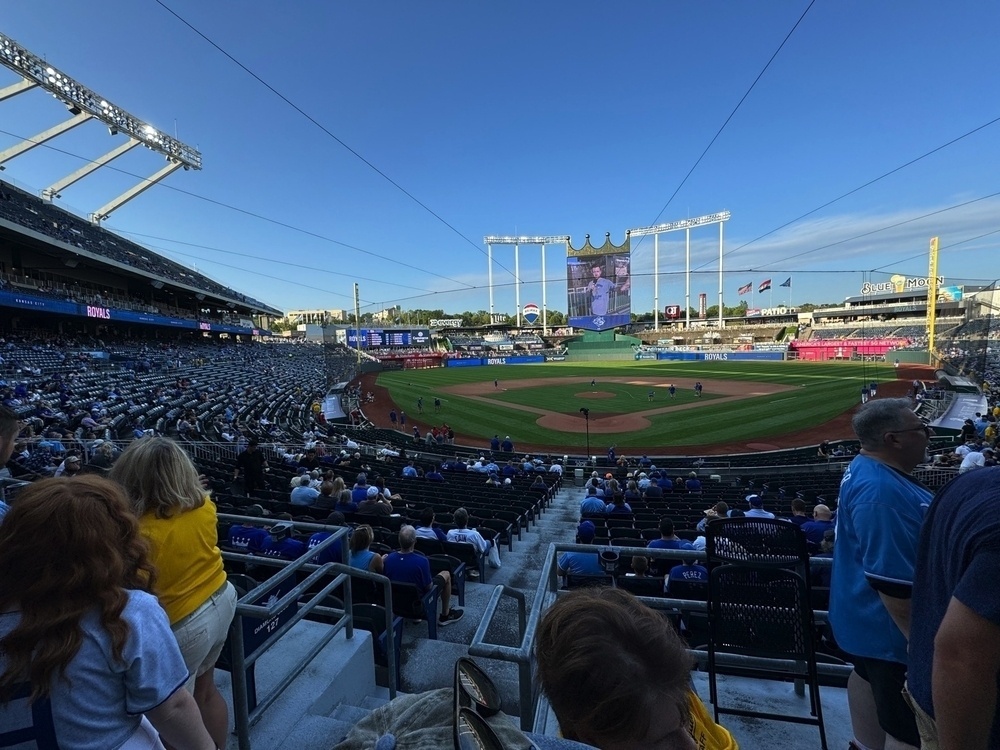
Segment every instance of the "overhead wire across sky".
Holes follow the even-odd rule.
[[[385,172],[339,137],[305,110],[276,88],[193,24],[161,0],[152,0],[165,10],[290,107],[350,153],[421,208],[483,255],[488,255],[479,244],[474,242],[451,223],[391,177]],[[513,277],[514,273],[500,263],[494,260],[495,264]]]
[[[650,224],[655,225],[673,201],[713,146],[779,54],[814,5],[815,0],[811,0],[747,89],[708,143]],[[636,247],[641,244],[646,235],[643,235]]]
[[[319,240],[330,243],[413,270],[443,279],[470,289],[476,288],[474,285],[443,275],[420,266],[412,265],[398,259],[356,246],[268,216],[162,182],[157,182],[154,187],[165,188],[183,195],[197,199]],[[96,161],[42,141],[39,145],[51,151],[63,154],[90,164],[98,163]],[[129,176],[146,182],[148,178],[111,165],[103,165],[105,169]],[[24,141],[30,141],[33,139],[0,128],[0,133]]]
[[[171,5],[177,5],[183,9],[184,7],[179,0],[156,0],[150,4],[151,14],[154,18],[160,15],[160,11],[165,10],[211,46],[214,50],[223,55],[243,72],[235,74],[241,78],[244,73],[254,79],[255,83],[250,85],[255,87],[259,85],[267,88],[270,94],[264,94],[266,100],[271,95],[276,96],[281,99],[290,109],[295,111],[297,115],[306,119],[315,127],[324,133],[326,137],[331,139],[343,148],[381,178],[388,182],[423,210],[427,212],[451,231],[458,235],[466,242],[476,247],[478,253],[486,255],[484,248],[478,243],[471,240],[463,234],[450,222],[443,217],[450,212],[446,211],[438,213],[431,209],[412,192],[404,188],[388,174],[398,171],[397,164],[392,161],[380,168],[374,164],[379,159],[371,160],[350,146],[328,127],[323,124],[323,116],[317,115],[315,111],[311,114],[304,108],[306,105],[299,106],[295,104],[295,98],[299,96],[289,82],[284,79],[275,77],[275,70],[266,65],[259,69],[259,74],[250,68],[250,65],[262,65],[253,58],[248,58],[249,65],[245,64],[219,45],[207,34],[200,30],[171,7]],[[656,220],[660,218],[673,203],[684,191],[685,186],[691,185],[689,181],[692,175],[699,174],[708,168],[705,163],[707,156],[713,148],[717,149],[723,147],[730,138],[738,139],[743,136],[746,129],[750,127],[750,123],[743,121],[749,119],[749,109],[741,109],[749,105],[746,103],[757,104],[758,98],[762,100],[773,93],[773,87],[762,86],[761,83],[764,79],[765,72],[771,75],[785,72],[784,68],[796,66],[801,62],[806,62],[810,60],[800,60],[789,56],[789,44],[798,29],[800,37],[805,36],[812,26],[819,26],[816,14],[821,12],[821,5],[814,9],[815,0],[811,0],[804,8],[791,28],[786,32],[780,44],[774,49],[766,63],[757,73],[754,79],[719,127],[695,160],[686,174],[671,194],[657,215]],[[277,227],[290,230],[323,242],[335,244],[348,250],[359,252],[378,259],[387,265],[391,264],[395,267],[411,269],[427,275],[436,277],[448,283],[446,288],[438,290],[417,287],[407,284],[398,284],[384,279],[398,279],[400,274],[386,274],[385,278],[372,278],[372,276],[378,276],[378,272],[366,277],[359,277],[349,271],[338,276],[372,283],[384,284],[398,288],[403,287],[422,294],[400,299],[391,296],[393,291],[374,290],[370,288],[374,297],[389,300],[393,302],[420,297],[435,295],[451,295],[485,288],[485,283],[480,283],[480,279],[484,281],[485,273],[478,273],[467,276],[460,275],[454,267],[450,267],[458,278],[450,277],[428,269],[433,268],[450,268],[446,266],[437,265],[433,263],[423,263],[416,265],[406,262],[406,260],[414,261],[415,254],[404,255],[392,249],[387,250],[388,254],[375,253],[339,240],[334,239],[298,226],[265,216],[213,198],[202,196],[192,192],[164,184],[164,186],[180,194],[195,198],[216,206],[222,207],[240,214],[270,223]],[[980,126],[944,143],[914,159],[905,162],[873,179],[869,179],[851,190],[804,213],[789,221],[783,223],[776,227],[756,236],[752,239],[739,245],[724,254],[730,256],[741,251],[745,248],[759,242],[763,239],[832,205],[838,201],[842,200],[886,178],[914,165],[930,156],[943,150],[1000,121],[1000,118],[994,118]],[[350,256],[337,252],[337,261],[330,263],[318,263],[317,266],[295,265],[286,263],[282,260],[273,258],[262,258],[249,253],[241,253],[235,250],[226,250],[220,247],[211,247],[207,244],[197,244],[197,236],[184,239],[173,239],[168,236],[173,232],[169,228],[165,231],[150,228],[150,234],[143,234],[126,232],[127,235],[138,237],[147,237],[156,241],[166,243],[174,243],[181,246],[200,248],[208,252],[225,254],[235,257],[243,257],[257,262],[272,263],[279,263],[297,268],[310,268],[337,276],[337,271],[327,271],[322,267],[337,268],[338,262],[344,266],[349,263],[353,266],[365,269],[373,264],[369,263],[366,265],[350,259]],[[996,192],[986,196],[928,213],[899,222],[888,223],[884,226],[829,243],[821,245],[797,252],[787,257],[766,262],[765,268],[773,268],[793,259],[804,257],[811,253],[816,253],[827,248],[851,242],[869,236],[878,232],[887,230],[923,219],[936,214],[993,197],[997,196]],[[757,39],[770,37],[762,37],[761,32],[772,35],[776,35],[775,30],[784,28],[790,19],[787,15],[787,11],[782,13],[774,13],[769,16],[766,26],[762,25],[756,29],[753,38]],[[981,234],[983,226],[977,226],[977,237],[943,246],[944,247],[952,247],[994,234],[990,231]],[[273,80],[283,81],[282,86],[286,85],[290,86],[283,90],[279,90],[265,81],[265,75]],[[229,68],[229,65],[216,58],[213,62],[209,61],[209,66],[221,69]],[[520,268],[521,284],[526,285],[536,284],[537,282],[524,279],[525,267]],[[712,263],[711,260],[694,268],[692,272],[697,273]],[[742,47],[739,55],[741,64],[745,65],[746,47]],[[176,250],[179,255],[187,257],[198,257],[199,261],[204,260],[209,263],[214,262],[203,256],[189,256]],[[797,213],[797,206],[791,210],[783,209],[782,213],[786,215]],[[857,170],[859,174],[864,174],[864,168],[859,165],[847,172]],[[810,12],[814,13],[810,19],[815,23],[809,24],[803,24]],[[821,273],[821,271],[804,271],[800,269],[796,269],[791,272],[804,273]],[[268,278],[277,280],[281,277],[277,274],[263,274]],[[788,249],[794,250],[796,246],[800,247],[807,243],[799,241]],[[498,263],[498,267],[509,273],[512,280],[514,276],[509,270]],[[757,234],[762,228],[759,224],[753,227],[753,233]],[[514,284],[500,284],[494,284],[497,288],[514,286]],[[911,146],[911,152],[921,150],[922,143],[915,147]],[[633,273],[637,279],[652,274]],[[538,268],[534,266],[530,266],[529,275],[534,274]],[[726,268],[727,272],[738,273],[739,269],[734,268]],[[204,28],[211,33],[215,27],[210,24]],[[979,223],[989,227],[989,218]],[[123,170],[117,170],[112,166],[112,170],[126,174],[132,174]],[[187,41],[188,46],[200,46],[195,42]],[[188,36],[186,32],[181,32],[182,42]],[[296,284],[299,280],[287,280],[288,284]],[[559,283],[558,279],[550,279],[548,283]],[[431,287],[438,284],[426,283],[423,287]],[[336,293],[324,288],[322,291],[329,293]],[[726,139],[721,140],[722,133],[726,133]],[[784,63],[780,70],[776,63]],[[816,56],[810,53],[807,57],[811,59]],[[741,112],[741,118],[736,118],[737,112]],[[791,207],[791,202],[785,202],[785,206]],[[640,243],[636,243],[632,249],[637,249]],[[238,270],[243,271],[248,270],[241,266]],[[58,149],[52,149],[64,153],[69,153]],[[70,154],[76,158],[82,158],[75,154]],[[239,199],[235,199],[233,203],[240,203]],[[749,270],[758,271],[762,269],[758,268]],[[345,298],[350,295],[337,295]],[[223,263],[219,263],[220,266],[227,267]],[[369,303],[365,300],[367,304],[382,304],[380,303]],[[878,263],[885,259],[880,257]],[[168,254],[175,251],[167,250]],[[781,95],[785,93],[782,87]],[[783,54],[785,49],[784,57],[778,57]],[[46,149],[53,147],[46,145]],[[197,19],[201,16],[192,16]],[[901,215],[906,216],[907,211]],[[214,53],[208,53],[214,57]],[[82,161],[90,161],[88,158]],[[743,265],[749,265],[744,261]],[[781,273],[790,272],[785,270]],[[283,109],[282,106],[276,109]],[[852,181],[848,180],[847,185]],[[644,191],[648,196],[649,192]],[[746,70],[744,66],[741,70]],[[191,242],[192,238],[196,242]],[[989,188],[988,183],[985,187]],[[745,215],[741,212],[740,216]],[[754,95],[752,99],[750,94]],[[738,125],[742,127],[733,127]]]

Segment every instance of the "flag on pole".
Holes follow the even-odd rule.
[[[787,277],[789,278],[779,286],[782,287],[786,287],[790,288],[791,286],[791,277]]]
[[[741,296],[751,292],[752,288],[752,282],[742,286],[738,289],[738,295]]]
[[[771,289],[771,279],[767,279],[760,284],[758,288],[758,293],[761,293],[770,289]]]

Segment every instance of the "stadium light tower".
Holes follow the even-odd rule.
[[[0,165],[92,119],[97,120],[107,125],[110,135],[125,134],[129,140],[78,170],[62,178],[41,192],[46,201],[59,197],[62,190],[140,144],[165,156],[168,164],[92,213],[90,218],[95,224],[105,219],[115,210],[180,168],[201,170],[202,166],[201,154],[198,150],[168,135],[97,94],[0,32],[0,63],[21,77],[21,81],[0,90],[0,101],[39,88],[48,92],[66,105],[73,117],[0,152]]]
[[[686,284],[685,303],[686,327],[690,329],[690,228],[717,223],[719,224],[719,326],[722,327],[723,315],[723,224],[731,218],[729,210],[719,212],[690,219],[628,230],[630,237],[654,235],[654,327],[659,330],[659,264],[658,237],[662,233],[685,230],[686,236],[686,263],[685,276]]]
[[[543,325],[543,335],[547,335],[547,304],[546,289],[545,244],[562,244],[568,247],[570,240],[568,234],[560,236],[485,236],[484,241],[488,249],[488,275],[490,316],[492,322],[494,311],[493,282],[493,268],[492,251],[493,245],[513,245],[515,249],[515,291],[517,315],[517,325],[520,329],[521,319],[519,261],[519,248],[521,244],[541,246],[542,315]]]

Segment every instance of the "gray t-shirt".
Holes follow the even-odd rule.
[[[82,642],[76,657],[70,662],[62,676],[54,679],[50,695],[57,740],[61,750],[107,750],[120,747],[137,729],[144,713],[160,705],[187,681],[188,673],[165,613],[154,596],[141,591],[128,591],[128,600],[121,616],[130,628],[120,662],[113,658],[110,634],[101,626],[97,609],[86,613],[80,623]],[[13,701],[0,710],[0,726],[29,726],[31,721],[26,701]],[[7,635],[19,623],[19,612],[0,613],[0,637]],[[0,671],[5,664],[0,657]]]

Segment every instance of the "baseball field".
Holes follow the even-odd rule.
[[[742,452],[814,444],[823,439],[851,438],[850,414],[859,403],[861,384],[879,380],[879,396],[903,394],[913,373],[893,371],[891,366],[844,362],[571,362],[533,365],[448,368],[386,372],[366,377],[365,386],[376,391],[376,403],[365,411],[379,426],[389,427],[389,411],[406,412],[406,431],[447,423],[465,444],[487,445],[493,435],[510,436],[518,450],[579,451],[586,446],[588,428],[592,453],[603,453],[612,445],[630,452],[669,453],[709,453]],[[704,386],[700,398],[695,391],[697,381]],[[440,410],[435,412],[434,399],[440,399]]]

